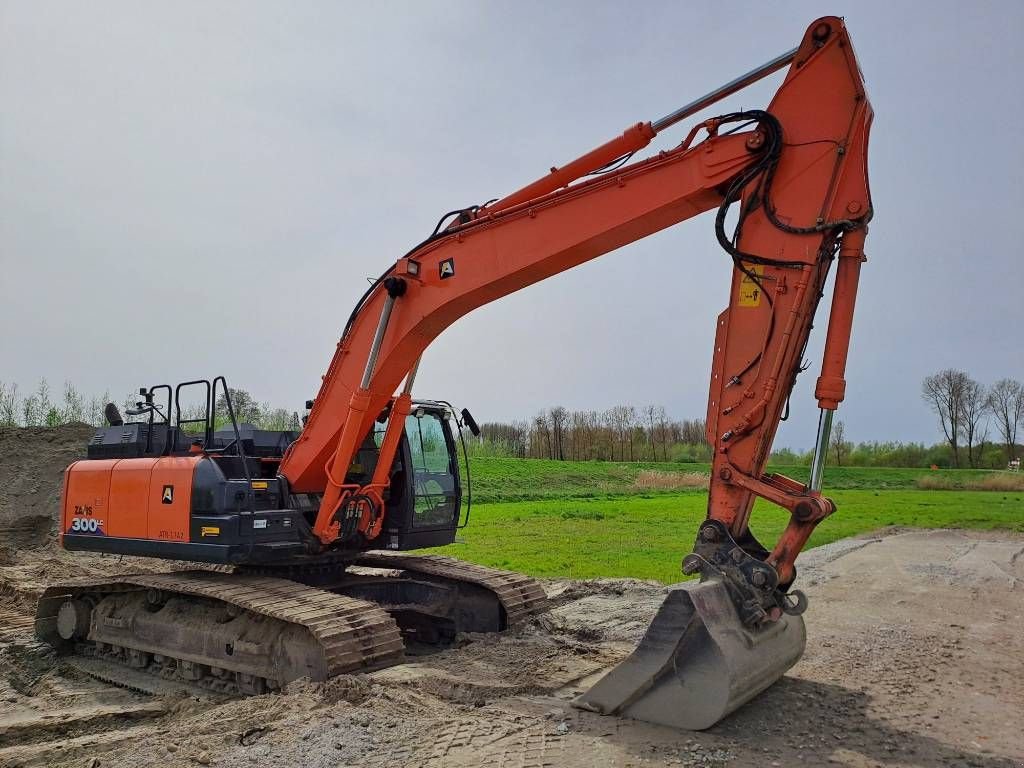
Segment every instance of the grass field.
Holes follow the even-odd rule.
[[[471,465],[474,500],[481,503],[571,498],[609,498],[629,494],[658,492],[654,489],[636,487],[637,476],[644,472],[657,472],[669,474],[710,473],[710,465],[705,463],[617,462],[565,462],[529,459],[473,458]],[[1020,490],[1024,492],[1024,473],[1016,475],[985,470],[942,470],[887,468],[829,467],[826,472],[828,490],[903,490],[916,489],[922,484],[932,484],[953,490],[964,489],[994,476],[1007,477],[1020,481]],[[778,471],[804,483],[807,479],[809,469],[803,466],[769,467],[769,471]],[[702,493],[704,489],[696,488],[691,492]]]
[[[707,465],[632,464],[589,462],[580,463],[499,459],[473,459],[474,500],[469,527],[461,531],[458,542],[439,551],[471,561],[539,576],[592,577],[633,577],[671,583],[681,580],[680,561],[690,548],[696,529],[705,516],[706,491],[700,487],[671,490],[638,488],[635,481],[641,472],[708,473]],[[918,490],[921,476],[939,478],[941,486],[956,489],[981,482],[990,472],[967,470],[942,471],[859,468],[828,469],[826,491],[837,503],[838,512],[820,524],[808,546],[815,546],[887,526],[921,527],[1001,528],[1024,532],[1024,491]],[[755,533],[770,547],[787,522],[786,512],[759,502],[752,519]],[[805,468],[784,468],[785,473],[800,479]]]

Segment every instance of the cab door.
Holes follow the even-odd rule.
[[[406,420],[403,438],[392,474],[391,494],[388,505],[387,546],[392,549],[412,549],[445,545],[453,542],[461,513],[461,487],[455,443],[447,417],[443,410],[416,406]]]

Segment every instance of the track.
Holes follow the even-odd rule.
[[[519,573],[489,568],[438,555],[406,555],[381,551],[363,554],[355,561],[357,565],[376,568],[399,569],[413,573],[482,586],[492,592],[500,602],[505,612],[508,626],[513,626],[538,613],[546,611],[549,607],[545,592],[536,580]]]
[[[405,646],[399,626],[387,610],[395,608],[300,583],[301,573],[289,568],[288,579],[248,572],[230,574],[203,570],[77,579],[46,588],[39,601],[35,622],[36,636],[61,651],[75,653],[87,674],[131,690],[144,691],[160,684],[187,684],[223,694],[256,694],[278,689],[301,676],[322,681],[345,673],[378,669],[402,662]],[[471,585],[499,603],[504,620],[493,626],[496,630],[515,625],[548,608],[546,594],[535,580],[516,573],[487,568],[433,555],[412,556],[370,552],[354,561],[358,566],[402,572],[405,579],[425,578],[449,586]]]
[[[77,650],[165,676],[175,676],[224,692],[258,693],[306,675],[321,680],[346,672],[384,667],[402,660],[403,643],[395,621],[376,605],[272,577],[188,571],[165,574],[146,574],[97,579],[80,579],[49,587],[41,597],[35,622],[37,636],[61,650],[72,650],[58,631],[58,613],[68,600],[96,605],[89,638],[77,637]]]

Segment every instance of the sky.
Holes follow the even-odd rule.
[[[653,120],[797,44],[808,24],[821,14],[845,15],[876,112],[869,161],[875,214],[866,247],[841,417],[849,440],[939,441],[942,434],[919,394],[922,377],[946,367],[961,368],[985,384],[1006,376],[1024,380],[1023,263],[1018,234],[1024,202],[1023,2],[933,3],[856,2],[647,2],[301,2],[55,3],[0,1],[0,380],[30,390],[42,376],[56,389],[67,379],[85,393],[128,393],[143,385],[219,375],[261,400],[296,411],[316,392],[348,313],[372,277],[426,236],[443,212],[504,195],[644,120]],[[715,242],[711,212],[483,307],[457,322],[426,351],[415,393],[469,407],[479,422],[529,417],[546,406],[604,409],[616,404],[662,404],[677,418],[704,417],[715,318],[728,299],[731,262]],[[800,378],[776,446],[811,447],[818,414],[812,391],[819,369],[827,303],[823,303],[807,355],[813,367]],[[781,73],[713,107],[703,116],[768,105]],[[651,150],[673,146],[690,122],[659,137]]]

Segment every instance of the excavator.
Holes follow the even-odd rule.
[[[821,488],[832,417],[845,395],[845,370],[867,226],[873,212],[867,176],[867,144],[873,114],[848,31],[839,17],[824,17],[811,23],[798,46],[659,119],[641,123],[503,198],[447,212],[426,239],[389,265],[355,304],[301,430],[276,432],[239,424],[224,377],[145,387],[126,424],[115,406],[63,480],[61,542],[64,549],[190,561],[189,570],[74,579],[47,587],[38,604],[35,633],[61,652],[236,695],[268,693],[304,676],[316,680],[398,664],[410,649],[448,642],[461,633],[496,632],[523,622],[548,608],[544,590],[530,577],[409,550],[449,545],[469,518],[470,476],[457,451],[465,430],[480,433],[471,414],[444,401],[412,397],[416,373],[425,350],[448,326],[474,309],[704,212],[714,211],[715,234],[733,266],[728,306],[717,318],[705,435],[714,452],[706,518],[682,564],[683,573],[700,576],[673,587],[635,650],[574,702],[583,709],[688,729],[706,729],[778,680],[804,653],[806,597],[794,588],[796,559],[817,525],[836,510]],[[815,393],[820,414],[808,483],[764,471],[775,434],[785,414],[832,263],[837,264],[824,351]],[[654,139],[724,98],[788,67],[768,108],[734,111],[696,122],[674,147],[636,158]],[[788,525],[770,550],[754,536],[749,523],[757,499],[789,511]],[[679,279],[692,279],[692,268],[679,266]],[[199,416],[184,406],[199,401]]]

